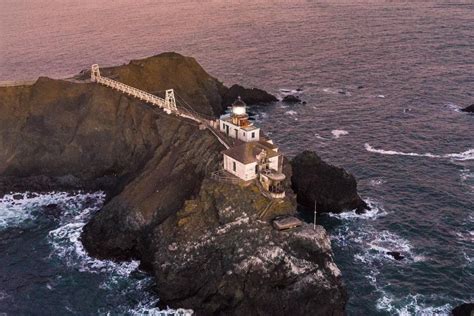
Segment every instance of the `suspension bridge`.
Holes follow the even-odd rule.
[[[231,145],[221,136],[219,131],[215,127],[214,120],[212,119],[204,118],[202,114],[198,113],[183,99],[176,95],[173,89],[165,90],[165,95],[164,99],[150,93],[109,78],[101,76],[98,63],[91,66],[91,81],[95,82],[113,89],[153,105],[161,109],[166,113],[170,115],[174,115],[195,121],[209,130],[227,150]],[[178,108],[176,100],[177,96],[181,101],[182,105]]]

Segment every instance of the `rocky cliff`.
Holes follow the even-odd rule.
[[[81,239],[92,256],[117,260],[134,258],[142,260],[142,267],[155,275],[157,290],[163,303],[176,307],[192,308],[200,314],[251,315],[277,315],[296,314],[342,315],[347,299],[339,271],[334,262],[329,239],[323,228],[314,229],[307,225],[285,232],[275,231],[268,222],[277,215],[295,213],[296,199],[287,180],[287,197],[279,203],[271,203],[260,194],[257,187],[216,182],[209,175],[219,167],[221,146],[208,130],[200,130],[194,122],[168,115],[159,110],[104,87],[84,81],[88,75],[86,71],[73,80],[56,80],[41,78],[31,86],[0,88],[0,188],[1,192],[31,189],[38,190],[82,188],[87,189],[105,189],[108,194],[107,203],[85,228]],[[200,113],[212,116],[222,112],[228,89],[202,69],[195,60],[171,52],[121,66],[103,69],[103,74],[139,88],[158,94],[171,87]],[[291,166],[285,164],[287,179],[291,177]]]

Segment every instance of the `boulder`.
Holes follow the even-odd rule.
[[[229,106],[240,96],[243,101],[248,105],[265,104],[278,101],[276,97],[270,94],[263,90],[255,88],[245,88],[236,84],[232,86],[223,94],[222,103],[225,108]]]
[[[357,192],[357,184],[354,176],[348,173],[342,168],[328,164],[321,159],[315,152],[309,151],[304,151],[295,157],[291,162],[292,170],[293,174],[291,178],[292,187],[297,196],[297,200],[299,204],[313,210],[316,202],[317,212],[333,212],[337,213],[349,210],[356,210],[360,212],[368,209],[368,205],[361,199]]]
[[[461,109],[461,111],[470,113],[474,113],[474,104],[471,104],[471,105],[465,108]]]

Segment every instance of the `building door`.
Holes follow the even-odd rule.
[[[230,126],[226,125],[225,126],[226,135],[229,135],[229,127]]]

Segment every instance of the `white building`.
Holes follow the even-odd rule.
[[[223,152],[224,160],[224,169],[230,173],[240,178],[245,181],[248,181],[256,178],[260,170],[265,169],[272,169],[278,172],[281,168],[281,156],[278,152],[278,148],[272,144],[262,140],[257,142],[246,142],[228,149]]]
[[[245,142],[258,141],[260,140],[260,128],[255,127],[252,122],[249,121],[249,117],[246,111],[246,104],[239,98],[232,105],[232,109],[230,114],[222,115],[219,121],[219,127],[220,131],[226,134],[227,136],[241,140]]]
[[[256,127],[249,120],[248,114],[246,112],[246,104],[239,98],[232,105],[232,110],[230,114],[221,116],[219,122],[219,129],[228,136],[237,139],[235,146],[228,149],[223,152],[224,170],[244,181],[250,181],[255,179],[261,190],[267,192],[264,194],[273,198],[285,198],[285,193],[282,184],[285,179],[285,175],[282,172],[283,157],[271,140],[266,140],[264,137],[260,138],[260,128]]]

